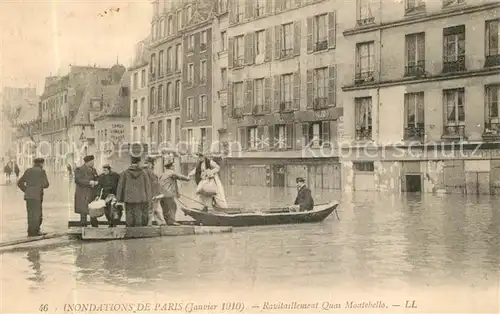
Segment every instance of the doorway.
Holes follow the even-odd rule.
[[[418,192],[418,193],[422,192],[422,184],[421,175],[417,174],[408,174],[405,176],[406,182],[406,192],[411,192],[413,193]]]
[[[272,185],[276,187],[285,187],[285,169],[284,165],[273,165],[273,181],[272,179],[273,184]]]

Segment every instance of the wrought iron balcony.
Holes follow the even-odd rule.
[[[500,54],[496,54],[498,55],[494,55],[486,56],[485,63],[484,67],[489,67],[500,66]]]
[[[315,43],[315,51],[319,51],[324,50],[328,48],[328,44],[327,40],[322,40],[324,41],[319,41]]]
[[[254,105],[252,108],[252,115],[260,115],[264,114],[264,106],[262,105]]]
[[[372,130],[371,126],[369,127],[367,127],[357,128],[355,133],[356,139],[357,140],[372,140]]]
[[[239,107],[235,107],[234,109],[233,107],[233,118],[242,118],[243,116],[243,108]]]
[[[293,48],[288,48],[290,49],[282,49],[281,52],[281,58],[283,58],[289,56],[293,54]]]
[[[500,138],[500,122],[496,122],[486,121],[485,124],[485,128],[483,134],[483,139],[486,140],[499,140]]]
[[[374,81],[374,71],[365,71],[363,72],[357,72],[355,75],[355,84],[362,84],[366,82],[370,82]]]
[[[292,109],[292,101],[282,101],[280,104],[280,112],[284,112],[289,111]]]
[[[357,20],[357,25],[360,26],[365,26],[371,24],[373,24],[375,22],[375,18],[373,17],[368,17],[366,18],[361,18]]]
[[[424,125],[419,123],[415,126],[405,127],[404,132],[404,140],[418,140],[420,141],[424,139],[425,131]]]
[[[442,138],[455,139],[461,139],[465,138],[465,125],[445,125],[444,130]]]
[[[320,109],[324,109],[328,107],[327,98],[325,97],[321,98],[315,98],[313,102],[313,109],[319,110]]]
[[[405,68],[405,76],[420,76],[425,75],[425,60],[418,60],[417,62],[410,64],[406,65]]]
[[[443,73],[449,73],[465,71],[466,70],[465,65],[465,56],[463,55],[457,57],[457,60],[450,60],[445,57],[443,64]]]

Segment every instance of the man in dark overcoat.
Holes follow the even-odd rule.
[[[88,156],[84,157],[84,165],[75,169],[75,182],[76,186],[75,191],[75,213],[80,214],[80,221],[82,226],[87,226],[87,216],[89,212],[88,205],[99,195],[96,187],[98,184],[98,175],[96,170],[94,167],[94,158],[93,154]],[[90,222],[93,227],[98,227],[98,222],[97,218],[91,218]]]
[[[103,173],[99,177],[98,181],[99,181],[98,189],[103,191],[102,195],[102,199],[106,200],[105,215],[109,223],[110,228],[115,225],[115,219],[113,216],[112,206],[111,202],[112,200],[111,196],[114,195],[116,198],[116,194],[118,183],[120,178],[119,174],[111,170],[111,166],[108,164],[103,165]]]
[[[18,180],[17,185],[24,193],[24,198],[26,202],[28,230],[27,231],[29,237],[37,236],[41,235],[40,230],[43,218],[42,209],[44,190],[49,187],[48,179],[45,171],[43,168],[44,162],[44,158],[35,158],[33,167],[26,170],[20,179]]]
[[[308,211],[312,210],[314,206],[314,202],[311,194],[311,190],[307,187],[305,183],[305,179],[301,177],[297,177],[299,178],[296,178],[297,190],[298,190],[296,200],[295,198],[294,206],[292,206],[292,209],[296,211]]]

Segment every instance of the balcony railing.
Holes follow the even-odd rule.
[[[238,57],[234,59],[234,67],[239,67],[244,65],[244,58],[242,57]]]
[[[373,24],[375,22],[375,18],[373,17],[367,17],[365,18],[361,18],[357,20],[357,25],[360,26],[365,26],[371,24]]]
[[[420,141],[424,139],[425,132],[424,125],[419,123],[415,126],[405,127],[404,132],[404,140],[420,140]]]
[[[457,60],[447,60],[446,56],[443,62],[443,73],[449,73],[465,71],[466,70],[465,65],[465,56],[457,56]]]
[[[324,109],[328,107],[327,100],[327,98],[325,97],[321,98],[315,98],[313,101],[313,109],[317,109],[316,110],[320,109]]]
[[[280,104],[280,112],[284,112],[289,111],[292,109],[292,101],[282,101]]]
[[[355,133],[356,139],[357,140],[371,140],[372,138],[372,130],[371,126],[369,127],[363,127],[358,129],[357,128]]]
[[[234,108],[233,109],[233,118],[242,118],[243,116],[243,109],[240,107],[236,107]]]
[[[316,42],[315,47],[315,51],[320,51],[324,50],[328,48],[328,44],[327,40],[322,40],[324,41],[320,41]]]
[[[410,64],[406,65],[405,68],[405,76],[421,76],[425,74],[425,60],[418,60],[417,62]]]
[[[499,140],[500,138],[500,121],[498,118],[494,118],[495,122],[491,121],[486,121],[485,123],[485,127],[483,135],[483,139],[486,140]]]
[[[500,64],[500,54],[496,54],[498,55],[494,55],[486,56],[485,64],[484,67],[488,67],[499,66]]]
[[[407,15],[411,14],[422,13],[426,11],[426,8],[425,3],[422,3],[407,7],[405,9],[405,14]]]
[[[262,105],[254,105],[252,108],[252,115],[260,115],[264,114],[264,106]]]
[[[207,117],[207,112],[199,112],[198,115],[198,119],[206,119]]]
[[[281,58],[282,58],[292,55],[293,51],[293,48],[290,48],[286,49],[282,49],[281,52]]]
[[[454,139],[460,139],[465,138],[465,125],[447,125],[444,127],[443,138]]]
[[[363,71],[361,72],[357,72],[355,75],[355,84],[362,84],[366,82],[370,82],[374,81],[374,71]]]

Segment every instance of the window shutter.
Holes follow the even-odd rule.
[[[274,57],[277,61],[278,60],[280,59],[281,49],[281,42],[282,36],[281,38],[282,29],[282,25],[278,25],[276,26],[275,27],[275,43],[276,45],[274,51]]]
[[[184,26],[187,26],[189,22],[187,11],[187,8],[183,8],[185,9],[182,9],[182,18],[184,22],[184,24],[183,22]]]
[[[294,125],[292,124],[287,124],[286,127],[286,146],[288,149],[292,149],[293,148],[294,138]]]
[[[229,81],[228,80],[227,93],[227,105],[229,112],[229,117],[233,117],[234,113],[234,109],[233,90],[233,83]]]
[[[294,22],[294,54],[295,56],[299,56],[300,55],[301,43],[301,22],[300,20]]]
[[[230,37],[228,40],[228,68],[233,68],[234,64],[234,47],[233,49],[234,43],[234,38]]]
[[[274,135],[275,137],[274,131],[275,125],[269,125],[267,126],[268,130],[268,138],[269,146],[272,150],[275,146],[275,140]]]
[[[274,0],[275,6],[275,13],[278,13],[282,11],[282,4],[283,0]]]
[[[336,11],[332,12],[329,12],[328,17],[328,22],[329,26],[328,33],[328,47],[331,48],[335,48],[336,44]]]
[[[245,82],[246,87],[244,113],[246,114],[250,114],[252,113],[253,97],[253,82],[252,80],[248,80]]]
[[[245,48],[246,46],[245,53],[245,63],[249,65],[254,63],[254,55],[253,57],[254,49],[253,45],[254,43],[254,34],[252,31],[251,33],[247,33],[245,36]]]
[[[323,145],[331,143],[330,142],[330,121],[322,121],[322,139],[321,137],[322,143]],[[328,145],[327,147],[329,147]]]
[[[230,25],[234,25],[236,22],[236,5],[235,1],[238,1],[236,0],[228,0],[228,5],[229,19],[229,23]]]
[[[273,12],[273,1],[271,0],[267,0],[266,3],[266,10],[265,14],[267,15],[271,15]]]
[[[306,86],[307,92],[306,90],[307,96],[307,101],[306,108],[313,108],[313,103],[314,99],[313,98],[313,71],[312,69],[308,69],[307,72],[306,77],[307,75],[307,88]]]
[[[279,112],[280,110],[280,105],[281,101],[280,96],[280,77],[279,75],[275,75],[274,78],[274,110],[275,112]]]
[[[273,55],[272,46],[272,34],[273,28],[271,27],[269,28],[267,28],[265,32],[266,40],[266,45],[265,50],[266,48],[265,55],[265,61],[267,62],[272,60],[272,53]],[[272,1],[267,1],[270,2]]]
[[[302,147],[308,147],[309,143],[309,136],[310,138],[309,131],[309,124],[307,123],[302,123]]]
[[[293,82],[294,86],[293,93],[293,108],[299,110],[300,110],[300,91],[301,85],[300,74],[300,70],[296,72],[295,72],[293,76],[294,81]]]
[[[337,131],[337,121],[339,120],[331,120],[330,123],[330,142],[332,142],[332,145],[334,141],[336,141],[338,136]]]
[[[172,33],[176,34],[179,30],[178,31],[177,15],[178,14],[174,13],[172,14],[173,28],[174,32]]]
[[[265,142],[264,131],[265,127],[263,126],[258,126],[257,129],[258,134],[258,138],[259,140],[257,142],[257,149],[265,149],[266,147]]]
[[[329,75],[328,102],[330,106],[336,106],[336,66],[330,66],[329,69]]]
[[[309,53],[313,52],[313,18],[307,18],[307,52]]]
[[[255,0],[246,0],[246,10],[245,15],[246,19],[252,19],[253,17],[255,4]]]
[[[265,98],[264,103],[264,111],[265,113],[269,113],[271,112],[272,100],[272,81],[271,77],[266,77],[264,81],[264,94]]]
[[[417,35],[418,54],[418,60],[421,61],[425,60],[425,34],[420,34],[422,35]],[[500,35],[500,28],[499,31],[499,37]]]
[[[238,128],[239,132],[239,140],[243,151],[247,149],[247,142],[246,131],[246,127],[240,127]]]
[[[193,119],[191,120],[195,121],[197,120],[199,116],[200,106],[199,96],[197,96],[193,97],[194,108],[193,117]]]

